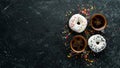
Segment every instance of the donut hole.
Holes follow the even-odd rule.
[[[100,42],[96,42],[97,46]]]
[[[80,25],[80,22],[77,22],[78,25]]]

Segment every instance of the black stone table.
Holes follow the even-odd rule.
[[[120,43],[119,45],[120,37],[120,0],[0,0],[0,68],[120,68]],[[95,62],[90,66],[86,66],[83,61],[77,60],[73,58],[74,59],[69,59],[66,57],[66,53],[61,36],[60,35],[62,31],[62,29],[65,23],[64,23],[66,11],[77,7],[77,4],[84,4],[82,3],[89,4],[95,4],[98,10],[99,9],[107,18],[108,22],[108,26],[104,31],[106,35],[107,39],[107,46],[104,52],[100,53],[98,60]]]

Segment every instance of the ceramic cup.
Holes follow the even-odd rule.
[[[107,21],[104,15],[100,14],[94,14],[90,19],[90,24],[93,29],[97,31],[101,31],[101,30],[105,29],[105,28],[107,25]]]
[[[74,36],[72,40],[70,42],[70,46],[73,52],[78,53],[80,53],[84,51],[87,45],[87,41],[84,37],[80,35],[75,35],[77,36]]]

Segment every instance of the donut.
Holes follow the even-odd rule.
[[[96,53],[100,52],[105,49],[106,45],[106,41],[104,37],[98,34],[94,35],[92,35],[88,40],[88,45],[92,51],[96,52]]]
[[[70,29],[78,33],[80,33],[84,31],[86,29],[87,25],[87,19],[83,16],[79,14],[75,14],[70,18],[69,23],[69,25]]]

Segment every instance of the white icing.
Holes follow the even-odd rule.
[[[95,53],[100,52],[105,49],[106,45],[106,41],[104,37],[98,34],[91,36],[88,40],[88,44],[90,48],[91,49],[93,50],[91,51],[97,52]],[[99,44],[95,43],[98,42],[99,42]]]
[[[87,25],[87,21],[85,17],[79,14],[75,14],[70,18],[69,23],[69,27],[74,31],[78,33],[80,33],[84,31],[86,29]],[[76,24],[79,22],[81,24]]]

